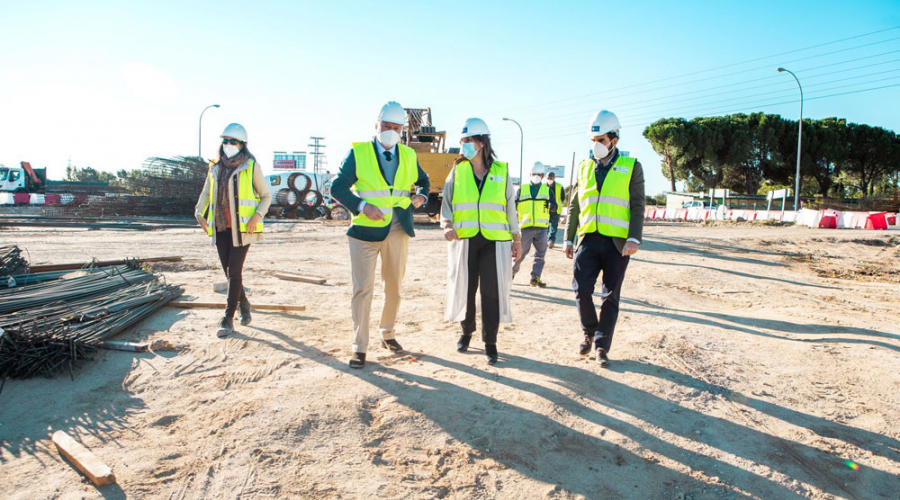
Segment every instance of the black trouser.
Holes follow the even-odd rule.
[[[228,280],[228,291],[225,317],[232,318],[240,300],[246,300],[246,296],[243,289],[242,280],[242,269],[247,253],[249,249],[249,245],[243,246],[233,246],[232,233],[229,228],[228,230],[216,233],[216,245],[221,264]]]
[[[597,233],[589,233],[584,237],[575,254],[573,286],[582,326],[585,335],[592,337],[596,348],[603,348],[609,352],[618,316],[621,287],[630,258],[622,256],[611,238]],[[598,277],[602,270],[601,304],[599,321],[593,300],[593,295]]]
[[[486,344],[496,344],[499,325],[499,291],[496,260],[496,245],[494,241],[488,240],[480,233],[469,239],[467,266],[468,266],[468,279],[467,302],[465,319],[461,323],[464,335],[471,335],[476,329],[476,291],[479,285],[479,277],[481,282],[482,341]]]

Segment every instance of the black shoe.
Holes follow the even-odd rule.
[[[354,353],[349,362],[350,369],[351,368],[359,369],[364,367],[365,363],[366,353]]]
[[[543,282],[540,277],[532,277],[530,282],[530,286],[544,288],[547,286],[546,283]]]
[[[244,298],[239,302],[240,320],[240,324],[245,326],[250,324],[252,319],[251,314],[251,305],[248,299]]]
[[[604,368],[608,368],[610,364],[609,358],[607,356],[605,349],[599,347],[596,351],[596,360],[600,367]]]
[[[230,317],[224,316],[220,322],[219,328],[217,331],[217,336],[220,338],[224,338],[233,333],[233,319]]]
[[[497,363],[498,359],[498,353],[497,349],[496,344],[485,344],[485,359],[489,365],[493,365]]]
[[[579,355],[585,355],[589,353],[592,347],[592,340],[590,336],[586,335],[584,337],[584,341],[580,344],[579,349]]]
[[[456,350],[461,353],[467,352],[471,339],[471,335],[464,335],[466,334],[460,336],[456,345]]]
[[[382,339],[382,346],[387,349],[391,351],[396,352],[402,351],[402,346],[394,339],[390,339],[388,340]]]

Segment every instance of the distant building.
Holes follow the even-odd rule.
[[[306,152],[298,151],[292,152],[290,154],[284,151],[275,151],[273,169],[277,171],[280,170],[306,170]]]

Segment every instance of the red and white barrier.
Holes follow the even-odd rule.
[[[897,226],[900,221],[900,214],[884,212],[846,212],[828,209],[822,210],[803,209],[799,212],[791,211],[741,210],[713,210],[697,208],[686,209],[668,208],[647,208],[644,215],[647,220],[694,221],[717,220],[745,221],[764,220],[780,220],[784,222],[791,222],[812,228],[886,229],[892,227]]]

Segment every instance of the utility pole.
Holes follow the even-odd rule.
[[[323,168],[326,162],[325,155],[323,151],[326,146],[324,143],[324,137],[310,137],[311,143],[307,146],[311,148],[310,154],[313,158],[313,165],[314,181],[316,186],[316,190],[320,190],[318,184],[318,174],[321,168]]]

